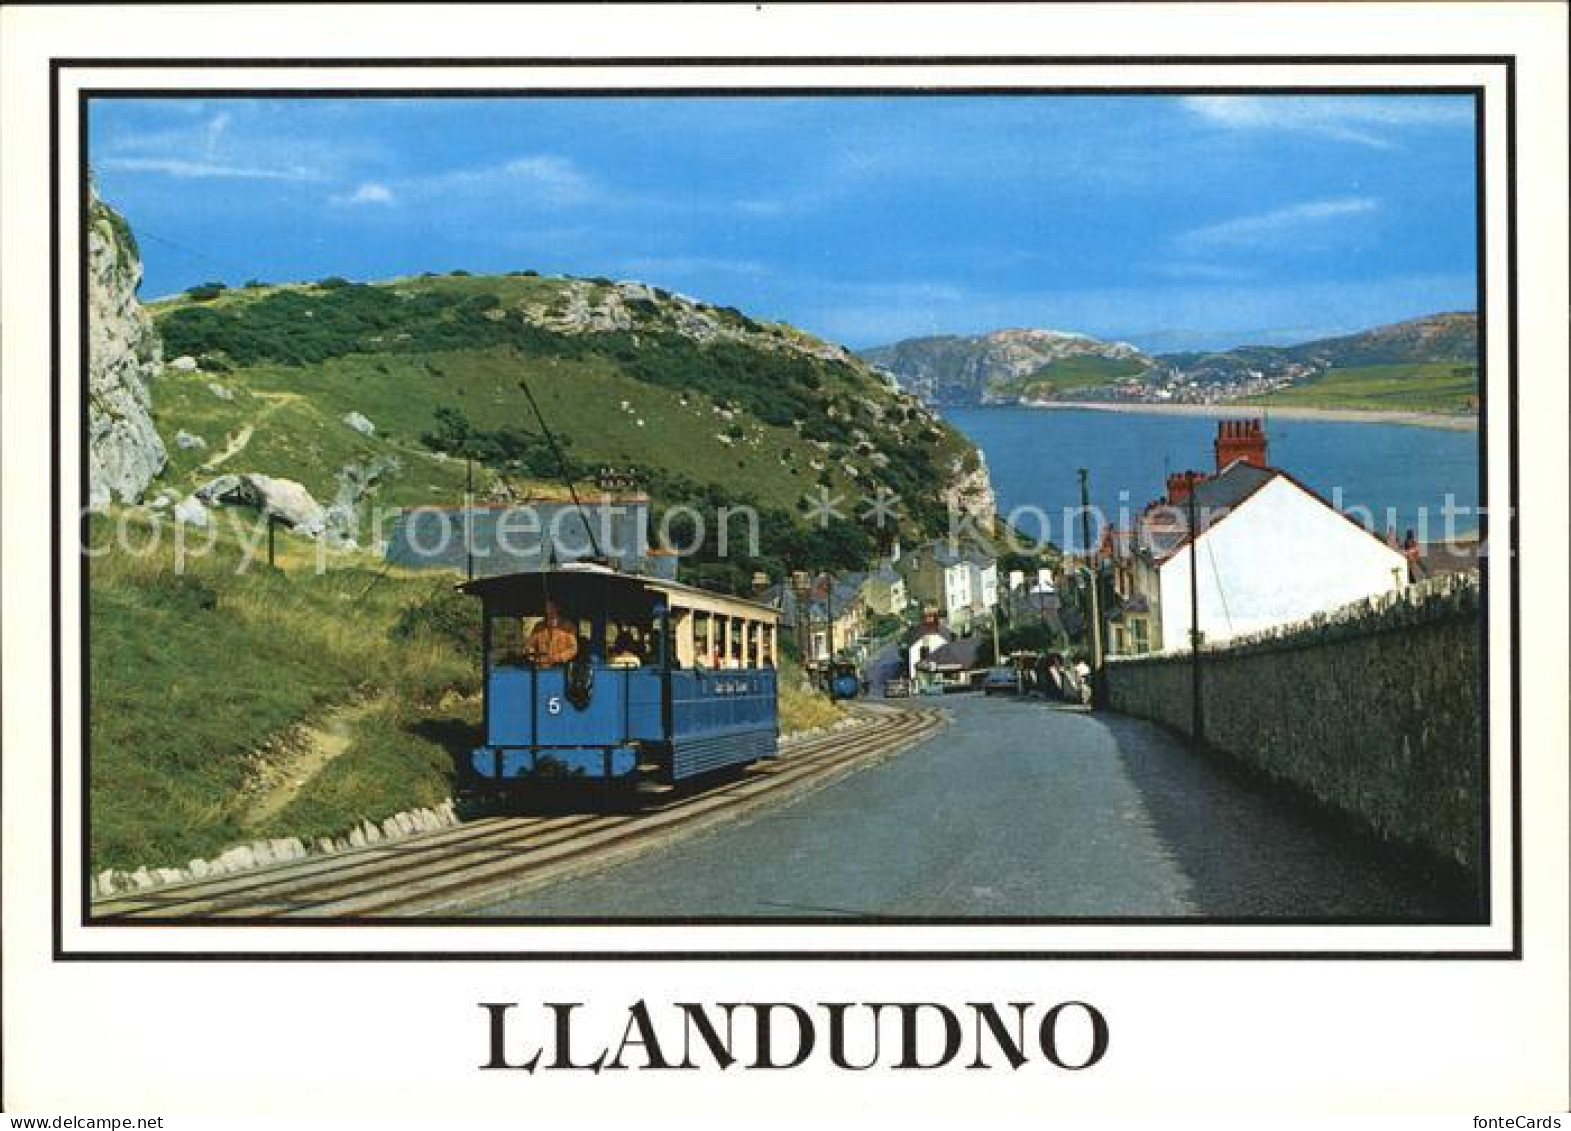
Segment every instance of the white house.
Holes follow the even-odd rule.
[[[1216,475],[1192,486],[1199,531],[1191,545],[1186,521],[1175,522],[1171,537],[1150,548],[1157,575],[1161,642],[1166,651],[1188,651],[1191,625],[1191,560],[1198,562],[1198,619],[1204,642],[1212,644],[1306,618],[1317,613],[1401,587],[1409,575],[1405,554],[1371,533],[1284,472],[1237,459]],[[1172,514],[1187,516],[1187,500],[1170,500]]]
[[[954,636],[939,622],[936,613],[927,613],[921,623],[908,632],[904,640],[906,674],[910,678],[915,679],[919,664],[954,640]]]
[[[958,558],[943,564],[943,580],[945,597],[944,608],[946,619],[953,623],[968,621],[973,599],[973,574],[970,563],[963,558]]]

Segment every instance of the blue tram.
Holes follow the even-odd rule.
[[[827,690],[832,700],[849,700],[857,698],[861,690],[861,676],[855,664],[848,661],[834,661],[829,665],[827,675]]]
[[[667,581],[619,573],[598,565],[570,564],[557,569],[476,579],[460,587],[483,602],[484,744],[471,752],[469,770],[491,788],[560,779],[669,783],[778,755],[778,612],[771,607]]]

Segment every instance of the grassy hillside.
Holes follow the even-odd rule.
[[[90,791],[93,868],[177,865],[256,837],[340,834],[356,821],[435,802],[451,794],[452,756],[476,736],[478,675],[472,647],[428,612],[437,609],[459,624],[477,618],[448,575],[378,576],[375,562],[349,556],[321,575],[312,568],[313,545],[283,534],[281,568],[254,567],[240,574],[241,549],[233,536],[219,536],[212,553],[191,557],[177,573],[172,539],[164,523],[157,552],[140,556],[113,551],[91,562]],[[346,755],[325,762],[307,788],[274,812],[263,804],[269,767],[310,762],[301,724],[349,702],[358,705]],[[123,511],[114,520],[128,525],[140,545],[155,534],[154,520]],[[95,545],[112,546],[114,521],[98,517],[91,535]]]
[[[131,510],[93,519],[92,545],[112,547],[115,523],[124,523],[138,547],[157,539],[157,552],[135,556],[114,550],[91,562],[90,781],[90,869],[180,866],[256,838],[340,836],[355,825],[453,797],[457,760],[481,742],[477,603],[456,592],[457,574],[386,571],[367,554],[334,553],[327,571],[316,572],[316,544],[282,533],[278,570],[256,565],[241,573],[242,549],[233,528],[219,524],[211,553],[190,555],[179,570],[170,527]],[[801,691],[788,671],[780,708],[783,733],[825,724],[841,714],[823,695]]]
[[[196,358],[198,372],[170,372],[154,392],[155,418],[174,455],[166,481],[186,491],[221,470],[288,476],[329,499],[343,464],[391,456],[400,464],[379,490],[382,506],[454,500],[462,489],[461,446],[445,438],[438,414],[461,423],[455,434],[485,438],[484,487],[500,476],[523,491],[556,471],[521,386],[525,379],[581,474],[605,465],[641,468],[660,503],[684,502],[716,493],[775,512],[777,533],[821,486],[853,500],[880,484],[905,499],[910,536],[944,528],[940,486],[970,449],[965,440],[910,399],[887,388],[864,364],[792,329],[654,291],[589,280],[442,276],[360,286],[330,279],[314,285],[248,288],[154,304],[166,356]],[[350,411],[369,417],[377,431],[364,437],[342,422]],[[207,447],[185,450],[172,442],[180,428],[202,437]],[[815,553],[812,542],[776,549]],[[233,396],[226,400],[210,388],[215,381]]]
[[[1457,362],[1432,362],[1377,365],[1331,369],[1321,376],[1266,396],[1246,399],[1243,403],[1272,405],[1388,411],[1465,412],[1475,406],[1478,389],[1476,366]]]
[[[1002,390],[1025,399],[1052,399],[1087,389],[1109,385],[1122,379],[1137,376],[1146,370],[1145,363],[1132,359],[1109,358],[1087,355],[1056,360]]]

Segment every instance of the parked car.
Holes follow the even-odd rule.
[[[1021,692],[1021,677],[1016,668],[1005,666],[990,669],[984,678],[983,689],[985,695],[1006,694],[1015,695]]]

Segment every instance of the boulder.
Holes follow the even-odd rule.
[[[234,394],[229,388],[217,382],[210,382],[208,388],[213,395],[221,400],[230,401],[234,400]]]
[[[375,425],[366,417],[357,411],[352,411],[343,417],[343,422],[351,428],[364,435],[372,435],[375,431]]]
[[[196,527],[205,528],[209,526],[211,521],[210,513],[199,498],[193,495],[186,498],[176,505],[172,513],[177,522]]]
[[[239,845],[226,850],[219,858],[218,862],[232,872],[244,871],[255,867],[257,863],[255,854],[249,845]]]
[[[182,429],[177,432],[175,439],[176,446],[184,450],[204,449],[208,446],[205,440],[200,436]]]
[[[304,486],[296,481],[252,473],[242,475],[226,474],[217,477],[195,491],[194,496],[203,503],[256,507],[266,515],[277,518],[298,532],[311,537],[318,537],[324,532],[326,520],[325,511]]]
[[[198,368],[198,363],[194,357],[187,355],[183,355],[166,362],[166,368],[178,372],[195,372]]]

